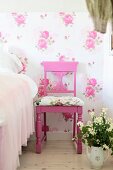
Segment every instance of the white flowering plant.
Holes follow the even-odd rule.
[[[113,156],[113,125],[112,120],[111,118],[107,118],[106,114],[106,110],[107,109],[103,108],[99,116],[96,115],[95,112],[90,112],[91,120],[89,121],[85,124],[82,123],[84,122],[79,122],[77,123],[80,128],[81,131],[80,132],[78,135],[78,138],[81,138],[83,143],[89,146],[89,147],[93,146],[98,147],[102,147],[104,149],[111,149],[112,153],[111,153]]]

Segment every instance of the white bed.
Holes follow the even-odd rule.
[[[17,166],[19,166],[19,154],[21,154],[21,146],[23,145],[27,145],[27,140],[34,131],[34,118],[33,101],[33,97],[36,95],[37,91],[37,87],[35,83],[28,77],[27,76],[22,74],[18,74],[8,71],[1,71],[2,69],[0,71],[0,170],[16,170]]]
[[[24,75],[15,74],[15,73],[0,72],[0,170],[16,170],[16,169],[19,164],[19,154],[21,154],[21,146],[23,145],[27,145],[27,140],[34,131],[34,119],[33,102],[33,98],[36,94],[37,90],[37,87],[33,81],[28,77]]]

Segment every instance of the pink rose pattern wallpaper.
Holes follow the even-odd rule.
[[[100,34],[95,31],[89,31],[86,39],[84,47],[88,50],[94,50],[98,44],[99,45],[101,42],[102,44],[102,39],[100,35],[98,35]]]
[[[0,34],[0,42],[3,43],[7,43],[7,40],[1,31]]]
[[[72,26],[74,23],[74,17],[76,16],[74,12],[72,14],[63,12],[59,12],[59,16],[60,15],[65,26]]]
[[[85,89],[85,94],[84,92],[85,97],[89,98],[90,99],[95,98],[95,95],[101,91],[102,89],[101,85],[99,84],[97,84],[97,82],[96,78],[89,78],[91,79],[87,79],[87,85]]]
[[[15,22],[17,25],[18,26],[24,26],[26,24],[26,20],[27,14],[19,14],[15,12],[13,14],[12,12],[13,19],[14,17]]]
[[[43,50],[48,48],[48,46],[52,44],[53,42],[54,44],[54,41],[52,37],[50,35],[49,31],[45,30],[44,32],[43,30],[40,34],[39,40],[38,40],[37,44],[37,48]]]
[[[11,13],[0,13],[0,42],[4,43],[7,47],[14,46],[21,48],[26,52],[28,58],[20,58],[23,65],[23,70],[21,71],[28,75],[36,81],[38,85],[38,96],[40,97],[44,95],[43,86],[44,82],[43,77],[43,64],[40,64],[44,61],[50,60],[55,61],[77,61],[79,62],[77,74],[77,97],[81,98],[85,102],[84,109],[84,119],[85,121],[88,117],[89,110],[99,110],[102,105],[102,93],[103,91],[102,86],[103,76],[102,78],[103,68],[103,35],[93,30],[93,24],[87,13],[83,14],[74,12],[70,13],[62,11],[58,13],[53,12],[43,13],[36,12],[28,13],[19,13],[15,12]],[[70,113],[65,113],[59,114],[48,114],[48,118],[49,131],[56,131],[71,132],[71,123],[73,119],[73,115]],[[70,80],[72,75],[67,74],[66,77],[65,87],[67,88],[71,86]],[[55,82],[48,78],[47,81],[48,89],[51,89],[55,87]]]

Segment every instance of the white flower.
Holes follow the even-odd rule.
[[[108,108],[102,108],[102,112],[105,113],[107,112]]]
[[[105,143],[103,146],[103,149],[109,149],[109,148]]]
[[[89,121],[87,123],[88,126],[92,127],[92,123],[93,122]]]
[[[96,140],[97,142],[98,145],[100,141],[99,140],[99,139]]]
[[[98,124],[102,124],[103,118],[101,117],[96,117],[94,121],[94,122]]]
[[[80,121],[76,124],[81,127],[80,128],[81,130],[83,126],[83,122]]]
[[[89,128],[89,130],[90,134],[94,136],[95,134],[95,132],[93,128]]]
[[[72,141],[75,141],[75,138],[72,138]]]
[[[108,121],[110,123],[112,123],[112,118],[109,118]]]
[[[113,130],[113,123],[111,123],[109,128],[106,130],[109,132]]]
[[[88,145],[88,143],[86,139],[85,141],[85,145]]]
[[[93,111],[89,113],[92,119],[94,117],[95,113],[95,111],[94,113]]]
[[[113,141],[113,137],[109,139],[111,140],[109,141]]]

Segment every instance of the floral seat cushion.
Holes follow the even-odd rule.
[[[84,102],[80,99],[76,97],[68,96],[59,97],[55,96],[44,96],[46,97],[42,97],[39,101],[35,102],[39,105],[44,105],[59,106],[63,106],[61,105],[70,106],[75,106],[73,105],[78,106],[83,106],[84,104]]]

